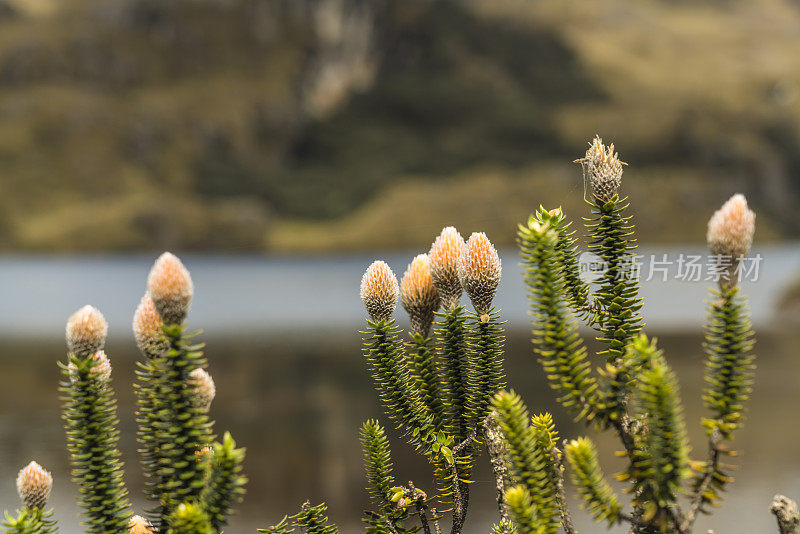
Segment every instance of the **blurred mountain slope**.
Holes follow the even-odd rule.
[[[800,8],[789,0],[684,2],[677,0],[583,2],[576,0],[496,0],[492,2],[396,0],[5,0],[0,10],[0,246],[7,250],[135,250],[160,248],[303,251],[426,246],[441,223],[458,222],[464,230],[489,229],[502,245],[513,242],[513,225],[541,202],[583,211],[580,166],[569,164],[596,132],[616,142],[629,164],[627,190],[648,219],[639,218],[644,240],[701,241],[709,212],[735,191],[745,192],[759,211],[759,239],[798,235],[800,83]]]

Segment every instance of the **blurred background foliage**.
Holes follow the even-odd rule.
[[[759,241],[796,236],[800,227],[800,98],[800,4],[790,0],[611,0],[600,2],[573,0],[0,0],[0,247],[5,250],[64,251],[193,249],[198,250],[308,252],[427,246],[444,222],[487,231],[500,246],[512,244],[515,225],[540,203],[582,214],[580,167],[569,165],[595,133],[617,143],[629,164],[625,189],[647,217],[637,219],[643,241],[699,242],[709,210],[737,191],[745,193],[759,215]]]

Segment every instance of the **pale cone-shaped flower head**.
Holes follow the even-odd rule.
[[[20,471],[16,480],[17,491],[25,507],[31,509],[35,508],[44,509],[52,489],[53,479],[52,475],[36,462],[32,461]]]
[[[141,516],[135,515],[130,519],[129,524],[130,534],[154,534],[154,530],[150,522]]]
[[[459,259],[458,266],[459,278],[462,286],[469,296],[478,315],[483,315],[489,312],[500,281],[502,271],[500,258],[495,248],[489,240],[485,233],[480,232],[471,234]]]
[[[427,254],[420,254],[415,257],[409,265],[400,283],[400,296],[402,305],[409,315],[410,319],[412,332],[428,337],[435,313],[439,309],[440,299],[437,291],[433,284],[431,275],[430,260]]]
[[[442,306],[445,311],[449,311],[458,306],[462,292],[462,288],[458,274],[458,261],[466,245],[459,232],[453,227],[445,227],[433,243],[429,253],[432,281],[440,296]]]
[[[740,259],[748,254],[752,245],[755,228],[755,213],[748,208],[746,197],[741,194],[735,194],[718,210],[714,213],[708,223],[707,240],[711,253],[724,263],[724,271],[720,280],[720,286],[736,285],[737,281],[733,275],[736,271]]]
[[[162,330],[163,321],[161,319],[149,294],[145,294],[142,298],[135,312],[133,322],[133,331],[137,346],[144,356],[151,358],[156,358],[165,352],[169,346]]]
[[[395,275],[389,266],[383,261],[377,260],[370,265],[362,277],[360,289],[360,296],[372,321],[376,322],[389,320],[395,309],[399,294],[399,288]]]
[[[66,340],[68,351],[78,358],[86,358],[93,355],[99,350],[104,349],[108,328],[107,322],[99,310],[90,305],[86,305],[73,314],[69,319],[66,326]]]
[[[112,368],[110,361],[104,351],[100,350],[93,355],[94,364],[91,368],[89,375],[89,379],[100,381],[98,382],[108,384],[111,378]],[[78,379],[78,371],[77,367],[74,363],[70,362],[68,366],[70,379],[74,384]]]
[[[193,294],[194,288],[190,274],[178,257],[166,251],[156,261],[150,271],[147,282],[148,290],[158,313],[165,324],[181,324],[186,317]]]
[[[707,234],[707,241],[712,254],[718,254],[737,258],[748,254],[752,245],[755,228],[755,213],[749,209],[746,198],[741,194],[735,194],[718,209],[709,220]]]
[[[215,397],[216,391],[215,384],[210,374],[205,370],[201,368],[197,368],[191,372],[189,382],[192,388],[192,400],[195,405],[205,410],[209,409],[211,404]]]
[[[614,150],[614,144],[606,147],[600,137],[596,135],[584,157],[575,161],[582,164],[591,185],[596,196],[603,200],[610,200],[620,187],[623,171],[624,162],[620,161],[618,155]]]

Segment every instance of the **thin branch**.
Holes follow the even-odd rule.
[[[460,534],[462,530],[466,516],[466,505],[468,501],[468,488],[460,482],[458,474],[457,461],[458,455],[468,446],[473,442],[476,436],[476,432],[474,429],[463,441],[455,446],[452,450],[453,461],[452,466],[452,482],[454,507],[453,512],[453,521],[451,534]]]
[[[395,527],[394,523],[386,516],[369,510],[364,510],[364,514],[374,519],[383,521],[386,525],[391,534],[400,534]]]
[[[690,532],[699,511],[703,503],[703,497],[713,480],[713,474],[718,470],[721,453],[719,446],[721,436],[718,430],[714,429],[709,439],[709,457],[707,469],[691,501],[690,507],[683,522],[680,524],[680,532]]]
[[[502,436],[502,432],[496,419],[496,412],[492,412],[483,422],[483,432],[485,442],[490,459],[491,466],[496,482],[496,499],[500,517],[500,521],[503,533],[510,534],[512,529],[511,522],[504,500],[505,491],[511,484],[512,480],[505,460],[506,454],[506,448]]]
[[[413,501],[414,500],[416,509],[419,516],[424,534],[431,534],[431,532],[426,512],[427,512],[427,506],[425,502],[427,495],[422,491],[418,489],[414,486],[413,482],[409,481],[408,484]]]
[[[564,468],[565,456],[563,453],[559,455],[557,470],[557,490],[562,522],[562,526],[565,534],[577,534],[577,531],[574,526],[571,517],[567,504],[564,483]],[[567,441],[565,438],[564,442],[564,446],[566,446]]]
[[[633,461],[635,450],[635,441],[634,436],[639,430],[640,421],[632,420],[628,414],[626,413],[612,423],[617,432],[630,460]],[[684,528],[686,521],[679,505],[677,503],[672,506],[664,508],[664,510],[670,518],[675,526],[676,534],[687,534],[689,529]],[[642,511],[636,508],[633,515],[620,514],[620,518],[631,523],[633,527],[632,531],[635,531],[635,527],[645,525],[638,518]]]
[[[431,511],[432,516],[431,520],[432,519],[434,523],[434,534],[442,534],[441,528],[440,527],[439,520],[442,516],[438,514],[436,508],[432,508]]]

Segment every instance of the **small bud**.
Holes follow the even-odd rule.
[[[478,315],[485,315],[491,308],[492,302],[501,278],[501,261],[495,248],[484,232],[471,234],[459,259],[458,266],[459,278],[462,286],[469,296]]]
[[[724,286],[729,285],[736,285],[733,274],[737,270],[740,259],[748,254],[752,245],[755,228],[755,213],[749,209],[746,198],[741,194],[735,194],[718,210],[714,213],[708,223],[707,240],[711,253],[719,258],[721,266],[725,272],[721,273],[720,284]]]
[[[584,157],[575,161],[582,164],[594,191],[595,196],[605,201],[610,200],[620,187],[624,163],[619,160],[618,155],[614,150],[614,144],[606,147],[600,137],[596,136],[591,144]]]
[[[130,534],[154,534],[154,530],[150,522],[141,516],[136,515],[131,518],[129,522]]]
[[[110,382],[112,368],[109,360],[104,351],[101,350],[95,353],[93,357],[94,363],[91,369],[89,376],[92,379],[96,379],[102,383],[106,383]],[[77,367],[74,363],[70,362],[68,368],[71,382],[74,384],[78,380],[77,371],[78,371]]]
[[[446,227],[436,239],[433,244],[429,253],[432,281],[440,296],[443,309],[449,311],[458,306],[462,292],[462,288],[458,274],[458,261],[465,247],[464,240],[454,227]]]
[[[747,255],[751,249],[755,227],[755,213],[749,209],[746,198],[741,194],[735,194],[718,210],[714,213],[708,223],[707,242],[712,253],[736,258]]]
[[[168,349],[168,343],[164,337],[162,329],[163,323],[149,294],[145,294],[142,298],[135,312],[133,322],[133,330],[137,346],[144,356],[151,358],[156,358]]]
[[[438,293],[432,282],[430,266],[430,260],[427,254],[420,254],[415,257],[409,265],[401,281],[400,288],[400,296],[402,305],[409,315],[411,323],[411,328],[414,333],[418,333],[425,337],[429,335],[431,325],[433,321],[435,311],[439,309],[440,301]]]
[[[360,296],[372,321],[385,321],[390,318],[395,309],[399,293],[398,283],[392,269],[383,261],[378,260],[372,263],[363,275],[360,288]]]
[[[215,397],[216,391],[215,384],[212,378],[208,372],[200,367],[191,371],[189,382],[193,390],[193,404],[207,411]]]
[[[29,509],[44,509],[52,489],[53,479],[52,475],[36,462],[32,461],[20,471],[17,477],[16,482],[18,493],[25,507]]]
[[[188,311],[194,288],[190,274],[178,257],[166,251],[155,262],[149,274],[147,283],[149,293],[157,311],[164,323],[169,324],[181,324],[184,320]]]
[[[66,340],[68,351],[78,358],[86,358],[94,354],[99,350],[104,349],[108,328],[107,322],[101,313],[94,306],[86,305],[73,314],[69,319],[66,326]]]

